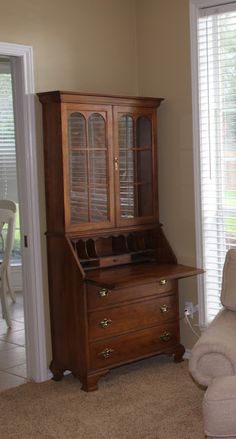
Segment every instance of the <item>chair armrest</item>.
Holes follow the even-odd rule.
[[[209,386],[214,378],[222,376],[230,376],[236,374],[236,312],[225,309],[222,309],[210,325],[202,334],[192,350],[191,357],[189,363],[189,370],[194,379],[200,384],[204,386]]]

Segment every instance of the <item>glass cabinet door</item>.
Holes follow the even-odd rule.
[[[112,210],[111,212],[112,197],[110,183],[112,179],[110,152],[108,149],[109,129],[106,112],[70,111],[68,113],[67,135],[68,143],[68,166],[69,170],[68,177],[69,207],[70,207],[69,222],[71,229],[75,229],[77,224],[84,228],[89,225],[94,224],[95,228],[110,226],[113,220]]]
[[[128,112],[126,113],[117,111],[117,136],[116,141],[117,145],[115,161],[116,177],[116,182],[119,188],[119,197],[117,210],[119,215],[118,223],[133,223],[148,222],[155,214],[155,194],[153,191],[153,173],[154,169],[153,162],[154,158],[153,145],[153,136],[152,127],[153,123],[152,116],[152,112],[145,114],[138,112]]]

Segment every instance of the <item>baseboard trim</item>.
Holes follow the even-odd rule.
[[[51,369],[48,369],[47,374],[48,380],[51,380],[53,377],[53,375],[51,371],[49,370]],[[65,372],[64,370],[64,375],[68,375],[72,373],[71,371],[67,370]]]
[[[186,350],[183,357],[184,359],[189,360],[191,356],[191,350],[190,349],[186,349]]]

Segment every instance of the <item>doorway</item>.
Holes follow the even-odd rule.
[[[19,211],[21,224],[20,230],[21,240],[25,244],[21,246],[22,274],[22,286],[24,293],[24,318],[25,324],[27,377],[38,382],[48,380],[48,371],[46,353],[46,343],[43,286],[42,264],[41,257],[41,237],[39,217],[39,204],[35,124],[35,113],[32,47],[0,42],[0,58],[7,58],[11,61],[15,123],[16,155],[18,182]]]
[[[0,390],[4,390],[26,382],[27,375],[26,364],[25,332],[24,327],[24,311],[22,281],[22,270],[20,228],[18,188],[17,181],[16,151],[13,96],[11,57],[0,57],[0,200],[11,200],[15,202],[17,207],[15,226],[15,237],[11,254],[11,286],[13,290],[16,301],[14,302],[8,299],[9,303],[9,309],[12,325],[9,329],[6,322],[0,315]],[[1,239],[0,257],[1,261],[3,257],[3,242]],[[7,231],[5,227],[2,232],[3,238]]]

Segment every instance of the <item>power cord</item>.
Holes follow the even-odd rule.
[[[195,331],[195,330],[192,324],[189,319],[188,315],[188,311],[186,308],[184,312],[184,317],[185,321],[189,326],[194,335],[198,338],[201,336]]]

